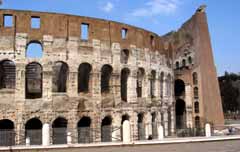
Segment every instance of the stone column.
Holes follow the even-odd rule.
[[[23,63],[16,63],[16,75],[15,90],[15,97],[16,95],[15,99],[22,101],[25,100],[25,64]]]
[[[151,118],[151,114],[149,113],[148,112],[145,116],[144,120],[145,119],[144,123],[145,121],[144,126],[145,124],[145,137],[147,140],[149,136],[152,135],[152,131]]]
[[[121,116],[119,115],[115,115],[112,121],[113,121],[112,124],[112,126],[119,127],[121,127],[122,124],[121,123],[122,119],[121,121]],[[122,135],[121,129],[117,129],[117,130],[112,132],[112,141],[116,141],[120,138],[124,139],[121,137]]]
[[[162,125],[159,125],[158,128],[158,140],[160,140],[164,139],[164,129]]]
[[[193,127],[192,112],[192,88],[191,86],[186,84],[185,89],[185,94],[186,110],[186,124],[187,128],[191,128]]]
[[[122,127],[123,133],[123,135],[122,139],[123,137],[123,142],[127,144],[128,143],[130,143],[131,139],[131,129],[130,122],[127,120],[126,119],[123,123],[123,129]]]
[[[175,116],[176,118],[175,111],[175,106],[174,104],[171,108],[171,135],[174,135],[175,131]]]
[[[130,69],[130,76],[129,74],[127,85],[127,101],[130,103],[135,102],[137,96],[136,91],[136,78],[134,72],[135,71],[131,71],[133,69]]]
[[[46,124],[43,125],[42,132],[42,145],[45,146],[49,146],[50,144],[50,125],[46,123]]]
[[[78,73],[77,69],[79,68],[75,67],[75,69],[74,69],[70,67],[68,79],[67,84],[68,82],[67,87],[67,92],[70,97],[77,97],[78,95]]]
[[[164,128],[165,136],[168,136],[168,113],[166,108],[164,111],[163,118],[164,116]]]
[[[42,97],[44,100],[51,101],[52,99],[52,71],[50,71],[50,66],[48,70],[47,68],[46,71],[43,71],[42,84]]]

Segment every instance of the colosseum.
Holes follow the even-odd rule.
[[[158,139],[158,126],[162,126],[164,130],[164,136],[176,136],[179,130],[189,128],[201,128],[207,123],[218,125],[224,123],[219,89],[210,40],[206,15],[204,7],[200,7],[188,21],[179,29],[161,36],[146,30],[121,23],[100,19],[62,14],[27,11],[9,10],[0,10],[0,140],[0,145],[14,145],[24,144],[27,138],[32,145],[42,145],[42,129],[45,127],[49,128],[50,140],[51,144],[66,144],[68,135],[72,137],[72,143],[112,142],[122,140],[122,125],[124,121],[129,120],[131,127],[131,140]]]

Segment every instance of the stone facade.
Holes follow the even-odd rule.
[[[15,68],[15,86],[9,87],[0,87],[0,120],[9,120],[13,122],[16,135],[16,142],[21,142],[26,135],[27,123],[33,118],[37,118],[43,124],[50,124],[51,130],[57,117],[67,121],[67,130],[72,133],[73,142],[77,142],[78,122],[84,117],[90,118],[90,127],[96,129],[94,141],[101,141],[101,129],[104,125],[103,120],[107,117],[111,118],[110,126],[121,126],[123,120],[128,119],[132,127],[131,138],[135,140],[139,139],[139,125],[143,123],[145,139],[154,134],[154,123],[164,126],[165,136],[174,135],[176,130],[176,99],[180,98],[185,101],[184,113],[186,120],[187,127],[195,127],[194,118],[198,115],[202,124],[209,122],[216,124],[223,123],[221,103],[212,54],[205,16],[205,12],[198,12],[177,32],[170,33],[161,37],[154,33],[124,24],[111,21],[68,15],[25,11],[5,10],[0,10],[0,58],[1,64],[6,60],[14,62]],[[54,89],[59,81],[55,80],[57,68],[53,68],[56,62],[66,63],[67,71],[66,79],[61,79],[59,86],[64,84],[65,89]],[[192,73],[198,72],[199,98],[199,114],[194,113],[194,102]],[[43,54],[42,58],[32,58],[27,56],[28,46],[33,43],[41,44]],[[178,79],[184,80],[184,95],[176,97],[174,93],[174,81]],[[87,39],[81,39],[81,28],[83,24],[88,26]],[[31,18],[38,18],[40,22],[40,28],[31,28]],[[4,22],[6,14],[12,17],[12,25],[8,28]],[[177,61],[182,64],[182,60],[191,57],[192,62],[176,66]],[[106,74],[109,78],[104,78],[103,69],[104,65],[108,66]],[[114,137],[119,137],[122,131],[111,132]],[[28,64],[35,63],[40,65],[37,71],[36,66]],[[80,68],[83,64],[90,68]],[[139,69],[143,69],[140,78]],[[35,126],[29,129],[37,129]],[[38,92],[40,97],[35,96]],[[2,76],[4,81],[6,77]],[[58,72],[62,70],[58,68]]]

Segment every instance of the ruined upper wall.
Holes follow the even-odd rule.
[[[6,10],[0,10],[0,36],[8,36],[12,35],[14,37],[16,33],[28,33],[28,42],[35,40],[42,41],[44,35],[50,35],[56,38],[64,38],[68,39],[70,37],[80,37],[81,33],[81,24],[84,23],[89,25],[89,37],[88,41],[95,39],[99,40],[103,42],[116,43],[120,43],[122,49],[126,49],[130,48],[130,45],[134,45],[139,48],[148,48],[153,51],[158,50],[164,53],[161,38],[156,34],[139,28],[124,24],[105,20],[92,18],[88,17],[84,17],[62,14],[50,13],[36,12],[28,11]],[[13,15],[13,27],[4,27],[4,15]],[[31,29],[31,17],[40,17],[40,29]],[[127,38],[122,40],[121,33],[121,29],[127,29]]]

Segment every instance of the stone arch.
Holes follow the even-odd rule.
[[[88,63],[84,63],[80,64],[80,65],[78,69],[78,92],[82,92],[86,93],[89,92],[89,85],[91,70],[92,70],[92,66]]]
[[[56,118],[53,122],[52,126],[53,136],[52,134],[53,139],[51,140],[53,140],[53,144],[66,144],[67,142],[67,127],[68,123],[67,119],[66,119],[62,117],[60,117]]]
[[[16,73],[16,67],[14,62],[10,60],[2,60],[0,63],[0,89],[15,89]]]
[[[145,140],[145,128],[144,117],[144,113],[139,113],[137,116],[138,119],[137,120],[138,136],[138,140]]]
[[[42,143],[42,126],[43,126],[41,121],[37,118],[33,118],[29,120],[28,120],[25,125],[25,138],[29,138],[30,140],[30,144],[33,145],[41,145]]]
[[[110,65],[106,65],[108,64],[104,65],[103,65],[101,69],[101,93],[109,93],[109,92],[111,88],[110,87],[110,83],[112,82],[110,82],[113,70],[112,66]]]
[[[33,62],[26,65],[26,82],[25,80],[26,85],[26,89],[25,94],[26,92],[26,98],[28,99],[32,99],[41,98],[42,96],[42,67],[39,63],[35,62]]]
[[[43,50],[42,43],[40,41],[36,40],[34,40],[30,41],[27,45],[26,50],[26,57],[29,58],[39,58],[43,57]]]
[[[198,76],[197,72],[194,72],[192,75],[193,80],[193,84],[196,85],[198,84]]]
[[[199,97],[199,93],[198,95],[199,90],[198,92],[198,87],[194,87],[194,99],[198,99]]]
[[[104,142],[108,142],[112,141],[112,117],[110,116],[106,116],[106,118],[105,116],[103,120],[102,118],[101,127],[101,141]]]
[[[91,143],[93,140],[91,128],[91,118],[89,117],[83,116],[85,117],[82,117],[79,121],[77,125],[78,129],[78,143]]]
[[[128,49],[124,49],[122,50],[121,51],[120,62],[123,64],[127,64],[129,59],[129,54],[130,54]]]
[[[180,68],[180,65],[178,60],[175,64],[175,68],[178,69]]]
[[[176,129],[182,129],[186,127],[186,105],[184,100],[180,99],[179,98],[176,102],[175,108],[176,110]]]
[[[199,113],[199,103],[200,102],[196,101],[194,103],[194,111],[195,113]]]
[[[122,101],[123,101],[127,102],[127,98],[128,94],[127,95],[128,89],[128,79],[130,74],[130,70],[128,68],[124,68],[123,70],[122,68],[121,75],[121,97]]]
[[[138,68],[137,75],[137,88],[136,86],[137,97],[142,97],[142,86],[144,82],[145,71],[144,68]]]
[[[182,66],[183,68],[186,67],[186,60],[184,58],[182,61]]]
[[[1,120],[0,121],[0,146],[10,146],[15,145],[15,137],[14,126],[14,122],[8,119],[3,119]]]
[[[175,92],[175,96],[180,96],[184,95],[185,91],[185,84],[183,80],[179,79],[177,79],[176,81],[175,79],[175,84],[174,88]]]
[[[66,92],[67,88],[67,82],[69,73],[69,69],[67,63],[66,63],[62,61],[58,61],[54,63],[53,68],[53,75],[52,82],[53,88],[52,86],[53,92]]]
[[[125,120],[130,120],[130,116],[127,114],[126,114],[122,115],[122,117],[121,123],[122,125]]]

